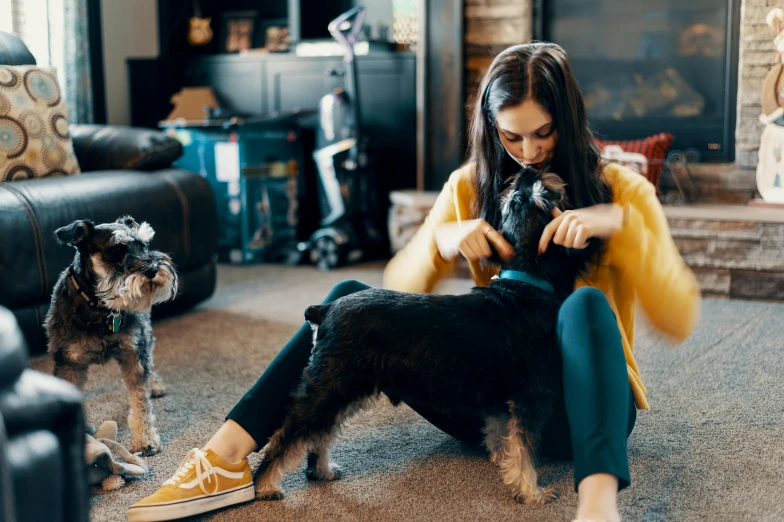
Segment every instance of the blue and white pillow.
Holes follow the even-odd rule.
[[[66,106],[61,94],[54,69],[35,66],[0,66],[0,182],[36,178],[73,175],[81,171],[74,153],[68,125]]]

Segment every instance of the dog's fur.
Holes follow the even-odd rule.
[[[556,498],[552,489],[539,487],[533,459],[539,436],[562,387],[556,335],[557,313],[561,303],[573,289],[575,279],[597,253],[595,242],[585,251],[572,251],[552,244],[542,256],[537,255],[538,241],[545,226],[552,218],[552,208],[566,209],[564,182],[554,174],[525,169],[512,179],[501,198],[501,233],[516,249],[515,259],[501,267],[533,274],[551,283],[556,291],[551,294],[537,287],[509,279],[494,279],[487,288],[474,288],[470,294],[458,296],[411,294],[372,289],[352,294],[325,305],[309,307],[305,314],[314,331],[314,348],[282,427],[273,434],[256,477],[256,498],[282,499],[281,481],[308,454],[308,479],[330,480],[340,477],[339,469],[329,461],[329,447],[343,422],[383,392],[395,406],[401,402],[421,405],[441,413],[477,416],[485,419],[485,444],[517,502],[544,503]]]
[[[114,357],[121,367],[124,381],[130,393],[130,410],[128,421],[132,434],[132,451],[151,455],[160,451],[161,443],[155,427],[150,397],[159,397],[165,393],[165,388],[154,368],[153,359],[154,341],[150,312],[152,305],[175,298],[179,280],[169,255],[147,249],[155,231],[145,222],[139,224],[129,216],[122,216],[116,222],[96,225],[88,220],[76,221],[55,231],[59,244],[76,248],[76,254],[70,267],[80,288],[75,287],[67,269],[62,272],[55,286],[45,324],[49,342],[49,350],[54,360],[54,375],[83,388],[86,381],[89,364],[102,364]],[[112,311],[120,311],[123,325],[118,332],[111,331],[107,322]],[[81,291],[86,293],[98,306],[91,306]]]

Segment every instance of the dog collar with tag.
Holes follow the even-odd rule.
[[[501,270],[499,277],[501,279],[510,279],[522,282],[537,287],[550,293],[554,293],[554,289],[551,284],[539,277],[530,274],[526,272],[511,270]]]
[[[76,275],[70,267],[67,270],[68,275],[72,284],[79,294],[87,301],[90,306],[94,308],[99,307],[98,302],[94,299],[86,292],[86,288],[82,288],[82,287],[76,279]]]
[[[76,290],[88,303],[92,308],[105,309],[104,307],[99,306],[98,300],[93,299],[79,283],[73,270],[69,267],[67,271],[70,280]],[[109,314],[107,315],[106,322],[108,329],[114,333],[118,332],[121,328],[125,321],[124,320],[122,312],[118,310],[109,310]]]

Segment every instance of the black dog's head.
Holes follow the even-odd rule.
[[[99,302],[106,308],[136,312],[147,311],[155,304],[174,298],[177,292],[178,278],[171,259],[167,254],[148,249],[155,232],[147,222],[139,224],[130,216],[122,216],[114,222],[96,225],[91,220],[78,220],[55,231],[56,238],[61,245],[77,248],[77,260],[75,267],[91,285]]]
[[[581,250],[568,249],[551,243],[545,253],[540,256],[538,252],[539,241],[546,225],[552,221],[554,208],[564,211],[569,208],[565,182],[557,175],[549,172],[540,172],[531,168],[525,168],[507,181],[508,187],[499,195],[501,212],[500,231],[507,241],[515,248],[516,256],[509,262],[502,262],[496,257],[504,269],[524,271],[543,277],[557,287],[560,281],[571,290],[575,277],[586,268],[597,252],[598,244],[590,240],[588,248]]]
[[[553,173],[545,172],[540,174],[535,169],[525,168],[507,181],[508,187],[500,195],[501,220],[500,225],[501,231],[506,239],[513,245],[518,253],[526,253],[530,249],[534,250],[545,227],[553,218],[551,213],[554,207],[562,211],[566,210],[567,204],[566,185],[560,177]]]

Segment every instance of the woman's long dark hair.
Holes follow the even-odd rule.
[[[481,217],[496,229],[499,225],[498,196],[503,189],[504,179],[521,168],[507,154],[498,135],[495,119],[501,110],[518,105],[530,98],[539,104],[551,115],[558,137],[550,170],[560,176],[567,184],[566,191],[572,208],[582,208],[612,201],[611,189],[601,176],[600,153],[594,136],[588,125],[583,99],[577,82],[571,70],[566,53],[560,46],[550,43],[530,43],[512,47],[502,52],[495,58],[481,83],[470,129],[470,159],[477,167],[474,182],[477,196],[472,209],[474,217]]]

